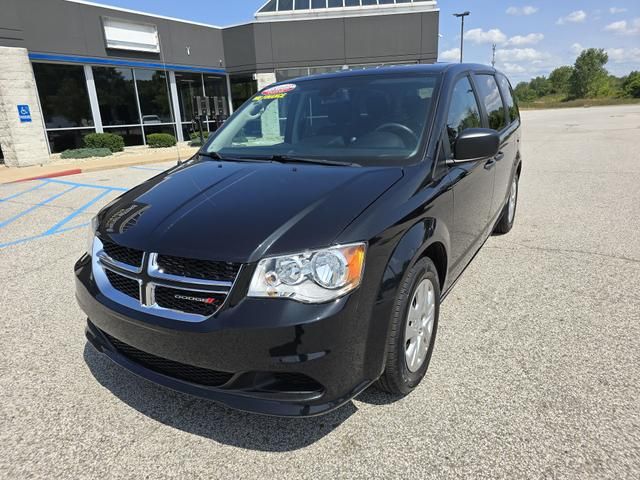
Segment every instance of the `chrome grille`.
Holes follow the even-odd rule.
[[[106,240],[102,240],[104,253],[111,259],[124,264],[139,268],[142,266],[143,256],[143,252],[139,250],[128,248]]]
[[[139,300],[140,298],[140,285],[138,281],[124,276],[115,272],[111,270],[106,269],[105,272],[111,286],[115,289],[132,298]]]
[[[188,277],[201,280],[220,281],[233,281],[237,275],[240,265],[228,262],[210,261],[206,261],[189,258],[164,255],[157,255],[157,267],[165,274]]]
[[[199,260],[189,259],[188,268],[173,268],[169,274],[158,266],[158,259],[165,256],[133,250],[141,253],[139,264],[130,263],[136,259],[127,248],[95,237],[93,247],[92,264],[94,276],[100,290],[105,296],[116,302],[136,310],[174,320],[193,322],[200,322],[213,315],[222,307],[242,266],[220,262],[202,261],[203,266],[198,266]],[[189,272],[201,272],[191,276],[182,275]],[[176,260],[172,265],[187,265]],[[225,265],[222,267],[212,267],[213,263]],[[216,275],[209,275],[213,271],[224,272]],[[112,257],[109,252],[114,253],[117,258]],[[125,257],[123,251],[130,255]],[[173,259],[180,257],[169,257]]]

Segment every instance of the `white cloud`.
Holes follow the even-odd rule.
[[[499,29],[492,29],[485,31],[480,28],[470,30],[465,33],[465,38],[474,43],[479,44],[490,44],[494,43],[499,44],[505,43],[507,39],[506,35]]]
[[[458,61],[460,57],[460,48],[452,48],[454,49],[447,50],[442,52],[439,56],[439,60],[446,61]]]
[[[500,69],[501,70],[505,73],[510,74],[518,74],[525,73],[526,69],[522,66],[517,64],[511,63],[503,63]]]
[[[536,13],[539,9],[533,6],[526,6],[520,7],[510,6],[506,11],[507,15],[520,16],[528,16]]]
[[[579,55],[585,48],[579,43],[575,42],[577,43],[572,44],[571,49],[572,53],[576,54],[574,55]]]
[[[628,10],[626,8],[614,7],[616,6],[609,8],[610,15],[611,14],[615,14],[624,13]]]
[[[632,48],[628,49],[622,48],[611,48],[607,49],[607,53],[611,61],[615,63],[640,63],[640,48]]]
[[[532,33],[524,36],[518,35],[514,36],[510,38],[507,43],[510,45],[516,46],[533,45],[538,43],[544,39],[544,35],[541,33]]]
[[[627,35],[634,35],[640,33],[640,18],[637,18],[631,21],[623,20],[614,22],[607,25],[604,29],[606,31],[612,32],[616,34]]]
[[[467,31],[464,38],[476,44],[493,44],[515,46],[535,45],[544,39],[544,35],[541,33],[532,33],[525,35],[519,35],[508,37],[499,29],[491,29],[486,31],[478,28]]]
[[[526,62],[539,63],[549,58],[549,54],[532,48],[515,48],[511,49],[498,49],[495,56],[502,62]]]
[[[559,25],[563,25],[567,23],[581,23],[585,21],[587,17],[586,12],[582,10],[572,11],[569,15],[559,18],[556,23]]]

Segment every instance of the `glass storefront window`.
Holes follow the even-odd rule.
[[[125,146],[134,146],[143,145],[143,137],[142,128],[139,126],[126,126],[124,127],[105,127],[103,132],[119,135],[124,139]]]
[[[104,126],[125,125],[139,124],[140,122],[137,106],[133,74],[131,68],[99,67],[92,67],[99,105],[102,122]]]
[[[175,74],[181,117],[183,122],[191,122],[194,116],[194,97],[199,96],[203,96],[202,74],[177,72]]]
[[[210,104],[213,116],[220,115],[229,116],[227,86],[225,77],[204,74],[205,95],[211,97]]]
[[[169,79],[169,72],[138,68],[102,66],[91,66],[103,131],[122,136],[126,146],[144,145],[146,136],[151,133],[169,133],[177,137]],[[33,66],[51,152],[56,153],[69,149],[84,147],[83,136],[96,131],[91,108],[85,71],[86,66],[35,62]],[[226,76],[175,71],[177,102],[181,115],[181,124],[177,126],[188,141],[188,132],[193,130],[194,97],[207,95],[210,99],[212,114],[204,123],[205,130],[215,131],[230,114],[229,94]],[[243,92],[241,103],[256,91],[255,82],[248,76],[239,87]]]
[[[94,126],[89,100],[83,66],[57,64],[33,63],[33,69],[46,127],[53,128],[89,127]]]
[[[170,134],[177,138],[177,133],[173,125],[144,125],[144,134],[146,138],[149,134],[160,133],[165,133]]]
[[[189,141],[191,137],[192,134],[197,133],[199,134],[199,130],[194,129],[193,125],[190,123],[183,123],[182,125],[183,137],[185,141]]]
[[[135,74],[142,117],[142,123],[146,124],[171,123],[173,120],[171,112],[167,77],[165,72],[151,70],[135,69]]]
[[[243,103],[257,93],[257,81],[250,76],[236,76],[230,78],[232,94],[231,95],[234,111],[240,107]]]
[[[276,80],[279,82],[295,78],[309,75],[309,69],[306,67],[302,68],[296,68],[282,69],[276,70]]]
[[[52,153],[59,153],[69,149],[84,148],[85,146],[83,139],[85,135],[96,132],[92,127],[87,129],[59,130],[52,130],[47,132],[50,148]]]

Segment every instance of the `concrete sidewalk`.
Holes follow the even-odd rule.
[[[197,153],[198,147],[190,147],[185,144],[178,147],[155,149],[140,147],[127,148],[124,152],[119,152],[108,157],[68,160],[53,159],[52,163],[40,166],[24,167],[0,167],[0,184],[30,180],[40,178],[46,178],[70,175],[136,165],[140,165],[180,159],[185,160]]]

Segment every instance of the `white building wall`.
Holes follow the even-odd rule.
[[[50,159],[34,76],[27,50],[23,48],[7,47],[0,47],[0,143],[4,156],[6,166],[28,166],[48,163]],[[17,107],[24,104],[29,105],[32,122],[21,123]]]

